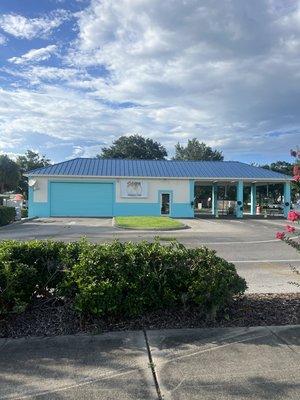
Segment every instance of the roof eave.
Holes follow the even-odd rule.
[[[252,182],[256,181],[263,182],[276,182],[280,183],[281,182],[292,181],[294,177],[284,176],[281,178],[270,178],[266,177],[262,178],[254,177],[251,178],[247,177],[183,177],[177,176],[179,177],[157,176],[109,176],[87,175],[62,175],[56,174],[58,175],[48,174],[33,174],[27,173],[23,176],[30,177],[35,177],[58,178],[80,178],[113,179],[160,179],[185,180],[208,181],[219,181],[221,182],[225,180],[231,181],[235,181],[242,180],[246,182]]]

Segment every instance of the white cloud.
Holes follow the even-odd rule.
[[[7,41],[7,39],[4,35],[0,34],[0,45],[4,45]]]
[[[158,140],[171,149],[177,141],[186,142],[188,138],[195,137],[224,150],[227,157],[237,159],[245,155],[269,154],[273,157],[288,152],[293,143],[297,143],[300,127],[300,59],[299,2],[284,0],[254,0],[250,3],[233,0],[222,2],[218,0],[161,1],[157,0],[92,0],[89,6],[77,14],[78,36],[64,56],[64,66],[28,65],[12,67],[11,74],[26,79],[26,86],[0,93],[0,101],[7,102],[1,111],[0,129],[4,134],[26,136],[32,132],[45,133],[55,138],[72,140],[81,138],[93,142],[101,140],[107,144],[122,134],[140,133]],[[95,144],[74,146],[74,154],[91,154],[95,152]],[[109,73],[96,75],[97,68]],[[34,84],[34,89],[27,87]]]
[[[69,53],[68,60],[72,65],[85,66],[104,65],[110,72],[110,81],[96,79],[87,83],[96,97],[118,102],[130,102],[142,105],[145,122],[151,118],[160,123],[162,132],[168,132],[176,126],[182,127],[182,133],[212,141],[221,147],[223,137],[233,138],[224,143],[226,147],[235,146],[245,134],[251,142],[249,135],[255,132],[266,140],[269,131],[299,129],[300,121],[298,105],[300,100],[300,54],[297,50],[300,38],[297,25],[300,13],[299,2],[279,2],[255,0],[250,4],[236,0],[224,2],[214,1],[170,1],[149,0],[129,1],[93,0],[89,8],[78,14],[79,33],[77,43]],[[212,130],[213,136],[208,135]]]
[[[61,25],[69,16],[68,12],[64,10],[58,10],[53,12],[47,16],[38,18],[27,18],[21,15],[15,14],[3,14],[0,18],[0,28],[10,35],[20,38],[31,39],[38,37],[44,37],[48,35],[55,29]]]
[[[52,54],[54,54],[57,50],[57,46],[55,45],[48,45],[47,47],[38,49],[32,49],[26,53],[19,57],[13,57],[8,60],[9,61],[16,64],[22,64],[36,62],[44,61],[50,58]]]

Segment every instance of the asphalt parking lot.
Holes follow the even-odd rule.
[[[290,265],[300,266],[300,257],[296,250],[275,238],[276,231],[284,229],[286,221],[282,220],[247,219],[243,220],[202,219],[186,220],[181,220],[192,228],[186,230],[163,232],[132,231],[113,228],[111,218],[96,219],[92,218],[43,218],[29,221],[22,224],[14,224],[0,229],[0,240],[10,239],[23,240],[48,239],[67,241],[74,241],[84,237],[93,242],[107,242],[115,239],[136,241],[145,240],[153,240],[155,236],[170,240],[174,238],[187,246],[192,247],[204,245],[216,250],[219,255],[235,264],[240,275],[247,280],[250,292],[270,293],[295,292],[300,289],[289,283],[297,278],[291,271]]]

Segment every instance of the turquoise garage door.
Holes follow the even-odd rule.
[[[94,183],[84,182],[80,183],[66,182],[52,182],[50,185],[50,211],[51,216],[64,217],[107,217],[113,215],[113,184],[109,183]]]

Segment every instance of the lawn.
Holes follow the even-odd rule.
[[[150,216],[128,216],[124,217],[115,217],[116,225],[123,228],[132,229],[160,230],[168,230],[184,228],[186,226],[179,221],[168,217],[156,216],[158,217]]]

